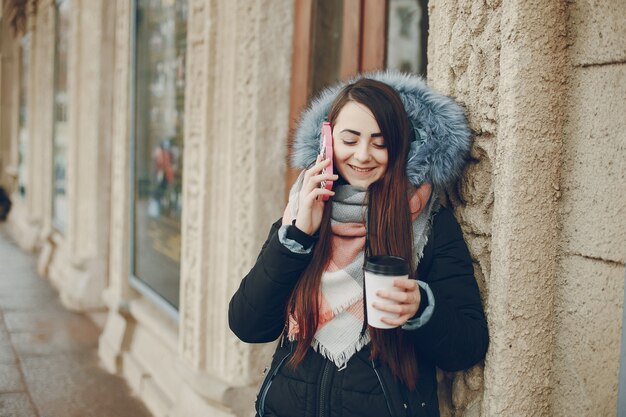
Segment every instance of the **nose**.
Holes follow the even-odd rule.
[[[360,162],[368,162],[371,158],[370,150],[367,141],[361,141],[355,150],[354,155],[355,160],[359,161]]]

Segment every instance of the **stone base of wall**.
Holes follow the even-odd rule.
[[[227,397],[231,389],[222,382],[206,380],[212,378],[204,373],[193,373],[180,360],[178,353],[178,333],[177,324],[167,317],[147,300],[139,298],[130,301],[120,310],[112,305],[112,296],[105,290],[104,297],[110,309],[99,343],[99,355],[106,369],[110,372],[123,375],[135,393],[146,405],[156,417],[193,417],[198,416],[239,417],[220,401]],[[248,394],[249,400],[245,403],[252,403],[254,396]],[[245,407],[248,414],[251,407]]]
[[[40,255],[39,272],[43,275],[47,275],[53,285],[59,293],[63,305],[70,310],[84,312],[88,311],[103,310],[105,305],[102,299],[102,293],[105,287],[104,277],[91,270],[88,266],[76,264],[76,258],[67,248],[67,243],[61,234],[53,232],[50,238],[45,241]]]
[[[39,241],[40,229],[41,229],[39,224],[32,222],[27,218],[27,211],[26,202],[22,200],[15,193],[11,197],[13,205],[7,221],[10,235],[22,249],[31,252],[35,252],[39,250],[40,243]]]

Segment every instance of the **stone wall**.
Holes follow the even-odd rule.
[[[555,296],[554,390],[552,394],[553,416],[560,417],[575,415],[593,416],[616,415],[624,285],[624,264],[626,260],[626,117],[626,31],[626,17],[622,0],[611,0],[603,2],[582,1],[570,3],[567,19],[569,38],[568,94],[563,106],[567,117],[564,135],[560,209],[562,226],[560,267]]]
[[[615,415],[621,320],[626,223],[624,214],[626,142],[623,118],[614,116],[625,112],[625,21],[617,0],[600,4],[584,2],[551,5],[546,2],[498,1],[475,2],[450,0],[430,3],[429,81],[436,89],[455,97],[467,106],[471,127],[477,132],[472,152],[475,161],[468,167],[460,192],[465,201],[456,208],[475,262],[475,271],[487,309],[491,339],[483,380],[480,366],[466,373],[441,375],[442,415],[457,416],[535,415],[540,416]]]

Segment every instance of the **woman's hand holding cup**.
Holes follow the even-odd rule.
[[[417,313],[421,301],[421,297],[417,281],[412,279],[395,278],[392,286],[402,291],[391,291],[382,289],[377,291],[376,295],[381,298],[395,302],[397,304],[385,304],[378,302],[373,302],[373,307],[381,311],[398,314],[398,318],[382,317],[380,320],[384,323],[394,327],[402,326]]]
[[[326,168],[330,163],[330,159],[321,160],[321,155],[318,155],[315,165],[306,171],[303,180],[303,184],[299,194],[298,209],[295,224],[297,228],[312,236],[320,227],[324,206],[324,202],[321,197],[322,195],[333,196],[335,192],[319,186],[322,181],[337,181],[338,175],[327,173],[322,173],[322,169]]]
[[[370,326],[383,329],[395,328],[404,324],[408,320],[415,315],[419,308],[421,299],[417,281],[409,278],[409,265],[403,258],[395,256],[380,255],[370,257],[364,267],[364,275],[367,310],[367,321]]]

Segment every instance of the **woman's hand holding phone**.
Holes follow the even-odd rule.
[[[321,155],[318,155],[315,165],[305,172],[302,187],[299,194],[298,211],[295,223],[296,227],[309,235],[313,235],[320,227],[324,206],[324,202],[322,196],[326,196],[330,197],[334,195],[334,191],[320,187],[321,181],[337,181],[338,175],[327,173],[322,173],[322,170],[330,165],[330,159],[322,160]]]

